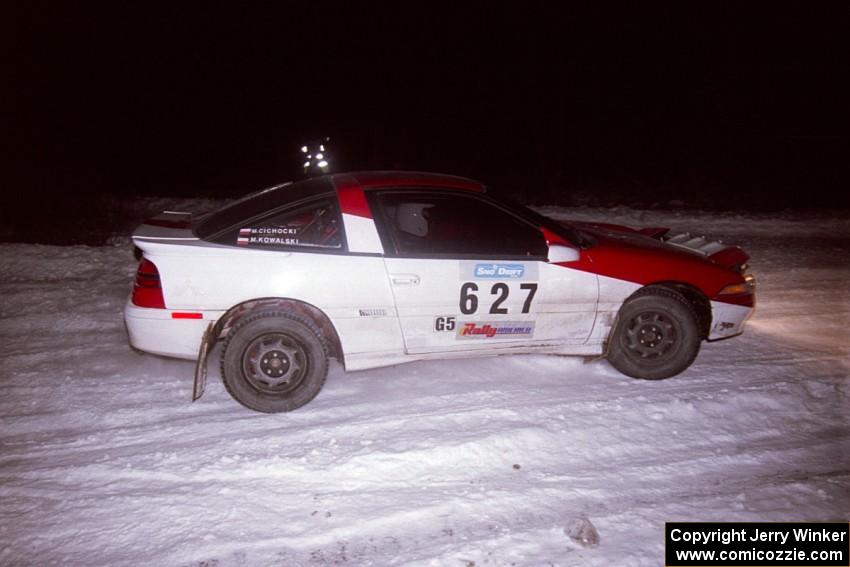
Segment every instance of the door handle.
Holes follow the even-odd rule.
[[[420,277],[415,274],[391,274],[390,276],[391,280],[394,285],[402,286],[411,285],[411,286],[420,284]]]

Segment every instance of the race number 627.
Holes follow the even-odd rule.
[[[459,307],[462,314],[468,315],[476,313],[478,309],[479,301],[477,293],[479,289],[478,285],[473,282],[466,282],[461,286],[460,293]],[[507,283],[498,282],[493,284],[490,290],[490,295],[495,297],[489,309],[489,314],[508,314],[510,309],[501,306],[508,299],[510,292],[510,288]],[[529,313],[532,303],[534,297],[538,288],[538,283],[522,283],[519,288],[527,293],[523,303],[521,314]]]

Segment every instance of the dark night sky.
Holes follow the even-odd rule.
[[[523,193],[533,200],[568,200],[568,191],[589,191],[625,201],[682,198],[711,193],[734,205],[828,206],[848,203],[849,4],[754,4],[672,3],[626,8],[609,5],[593,10],[557,3],[488,4],[464,9],[434,3],[358,4],[359,8],[313,3],[315,7],[260,9],[242,3],[170,6],[47,5],[10,10],[2,25],[4,194],[6,214],[35,203],[81,201],[94,194],[235,195],[299,175],[297,149],[305,138],[331,136],[338,169],[403,167],[470,175]]]

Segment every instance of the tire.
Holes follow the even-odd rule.
[[[665,379],[679,374],[691,365],[698,354],[701,343],[698,318],[691,304],[677,292],[666,288],[650,287],[639,291],[621,307],[615,328],[611,335],[608,348],[608,361],[620,372],[634,378],[653,380]]]
[[[272,413],[292,411],[310,402],[322,390],[328,371],[327,349],[320,330],[307,319],[283,311],[262,311],[242,318],[229,333],[221,358],[221,374],[226,389],[235,400],[247,408],[261,412]]]

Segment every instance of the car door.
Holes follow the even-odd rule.
[[[474,193],[431,189],[374,191],[370,198],[385,251],[385,265],[401,326],[406,352],[416,354],[447,351],[524,349],[585,342],[591,331],[595,317],[598,287],[595,275],[547,262],[548,247],[541,229],[496,203]]]

